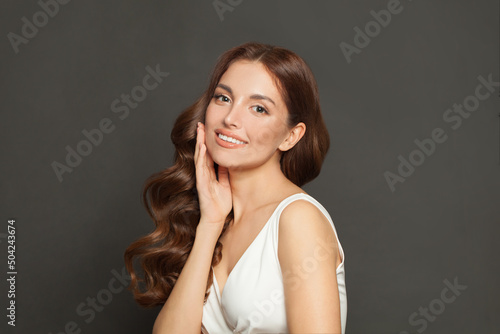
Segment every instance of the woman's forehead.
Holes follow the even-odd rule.
[[[221,77],[219,81],[218,86],[230,91],[230,93],[246,95],[260,95],[269,97],[273,101],[276,106],[283,107],[285,106],[281,92],[278,86],[278,82],[274,75],[260,62],[256,61],[242,60],[238,60],[231,64],[224,74]]]

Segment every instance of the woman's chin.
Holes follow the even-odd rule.
[[[245,169],[248,167],[245,162],[244,162],[239,159],[242,157],[231,152],[218,152],[216,149],[211,155],[212,159],[218,166],[227,168],[230,171],[235,171]]]
[[[219,167],[223,167],[228,169],[229,171],[232,170],[238,169],[238,166],[234,164],[234,161],[232,161],[232,162],[225,159],[213,159],[213,160]]]
[[[215,163],[219,166],[225,167],[228,168],[232,166],[231,160],[234,160],[233,157],[229,156],[224,157],[224,156],[223,152],[217,152],[217,150],[212,150],[207,145],[207,151],[210,156]]]
[[[217,159],[213,159],[214,162],[220,167],[224,167],[230,169],[232,167],[231,164],[226,161]]]

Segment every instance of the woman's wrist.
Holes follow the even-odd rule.
[[[196,234],[202,234],[208,238],[212,237],[216,240],[218,239],[222,231],[224,225],[224,221],[217,222],[207,221],[202,218],[198,224]]]

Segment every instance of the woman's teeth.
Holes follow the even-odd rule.
[[[231,137],[226,136],[221,134],[218,134],[218,137],[225,141],[237,144],[244,144],[246,143],[235,139]]]

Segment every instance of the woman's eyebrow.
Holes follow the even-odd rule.
[[[270,98],[266,96],[259,94],[254,94],[250,96],[250,99],[262,100],[266,100],[271,102],[272,103],[276,106],[275,102]]]
[[[265,100],[269,101],[274,105],[276,106],[276,103],[270,98],[264,95],[258,94],[254,94],[250,96],[250,99],[261,100]],[[233,94],[232,89],[228,86],[220,83],[216,86],[226,90],[227,91],[231,94]]]
[[[233,93],[231,88],[228,86],[224,84],[219,83],[218,85],[217,83],[217,87],[219,87],[225,89],[227,91],[231,94]]]

